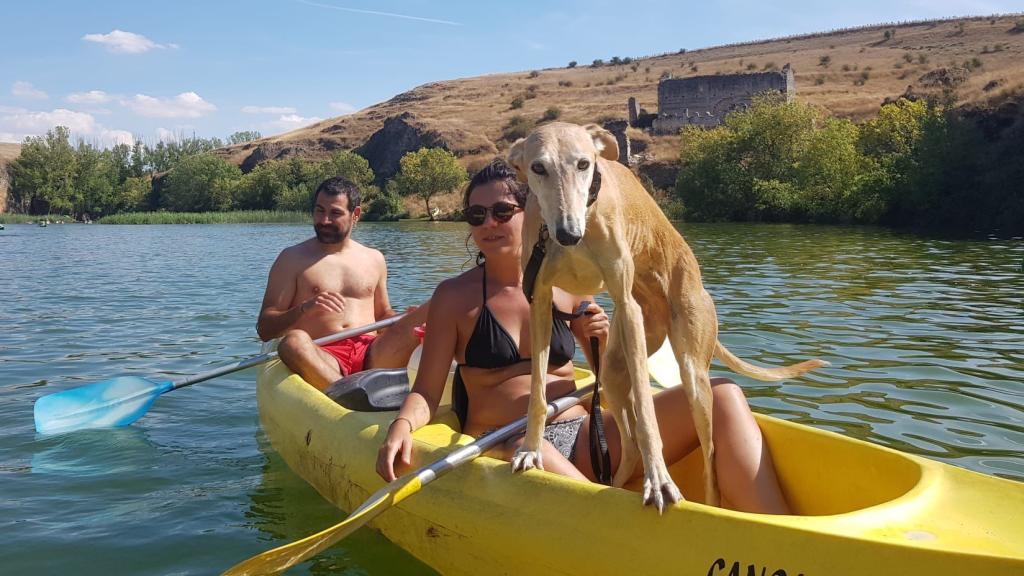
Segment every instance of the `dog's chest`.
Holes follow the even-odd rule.
[[[589,251],[586,245],[566,249],[557,245],[549,253],[547,267],[550,274],[551,284],[573,294],[595,294],[603,291],[604,285],[602,272],[595,259],[595,255]]]

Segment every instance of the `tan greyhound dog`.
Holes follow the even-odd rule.
[[[713,301],[702,285],[700,269],[690,248],[630,170],[618,162],[618,146],[613,135],[599,126],[552,123],[541,126],[512,146],[508,159],[532,190],[526,206],[523,259],[524,268],[538,239],[550,233],[554,241],[545,240],[546,254],[532,281],[528,269],[523,288],[533,284],[530,324],[532,383],[526,439],[513,458],[514,471],[543,467],[540,450],[545,419],[545,379],[552,322],[552,285],[576,294],[594,294],[606,289],[616,305],[600,374],[609,407],[622,434],[622,457],[612,485],[621,486],[635,473],[638,451],[644,468],[643,501],[662,510],[665,505],[683,499],[664,462],[646,362],[647,357],[668,337],[680,370],[704,459],[705,503],[719,505],[712,436],[712,399],[709,370],[714,355],[736,372],[762,380],[782,380],[828,364],[816,359],[780,368],[764,368],[751,365],[731,354],[717,339],[718,323]]]

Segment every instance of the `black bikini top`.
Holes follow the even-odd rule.
[[[486,268],[483,272],[483,297],[482,306],[472,333],[465,349],[465,363],[460,366],[489,369],[506,367],[530,359],[521,357],[517,344],[491,312],[486,302],[487,294]],[[567,322],[557,318],[569,316],[557,310],[553,305],[553,319],[550,346],[549,365],[561,366],[571,361],[575,352],[575,340]]]

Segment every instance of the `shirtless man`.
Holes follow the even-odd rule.
[[[315,237],[283,250],[271,268],[257,326],[259,337],[265,341],[282,336],[278,349],[281,361],[319,390],[324,390],[338,379],[367,368],[404,367],[419,341],[412,333],[412,327],[422,323],[428,307],[422,306],[379,336],[371,333],[322,346],[314,344],[315,339],[347,329],[362,326],[394,315],[387,293],[387,268],[382,254],[353,240],[350,234],[360,215],[360,192],[357,186],[343,177],[333,177],[323,182],[315,191],[313,213]]]

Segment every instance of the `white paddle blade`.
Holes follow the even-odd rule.
[[[39,434],[52,434],[90,428],[105,428],[127,426],[145,414],[158,396],[172,388],[173,382],[157,382],[134,376],[126,376],[112,379],[43,396],[36,401],[34,407],[35,428]]]
[[[680,370],[675,358],[668,339],[666,338],[656,352],[648,357],[648,369],[650,377],[662,388],[669,388],[677,386],[681,384]]]

